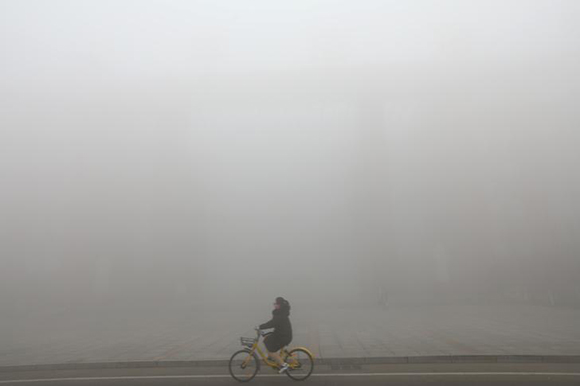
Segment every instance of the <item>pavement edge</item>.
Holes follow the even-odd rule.
[[[315,364],[319,365],[342,366],[385,364],[419,364],[442,363],[580,363],[580,355],[442,355],[438,356],[407,356],[336,358],[315,358]],[[198,360],[194,361],[134,361],[112,362],[93,362],[89,363],[73,362],[54,364],[20,365],[0,366],[0,372],[64,370],[139,368],[197,367],[216,367],[227,366],[229,360]]]

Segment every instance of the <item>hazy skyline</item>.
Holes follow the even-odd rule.
[[[382,290],[394,301],[431,300],[484,297],[567,302],[580,302],[580,216],[579,131],[580,5],[574,1],[432,1],[402,2],[142,1],[138,2],[0,1],[0,303],[9,308],[39,302],[70,304],[113,301],[237,302],[240,292],[270,300],[269,287],[282,287],[285,297],[300,302],[341,301],[355,303],[374,302]]]

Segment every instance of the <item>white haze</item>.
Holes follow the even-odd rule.
[[[373,305],[385,294],[391,303],[488,302],[535,302],[554,305],[580,304],[580,151],[580,2],[564,1],[3,1],[0,9],[0,308],[19,312],[42,307],[172,305],[207,306],[268,304],[282,294],[296,304]]]

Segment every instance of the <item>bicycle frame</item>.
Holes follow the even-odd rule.
[[[259,346],[259,342],[257,340],[252,347],[250,349],[250,354],[252,354],[256,351],[261,358],[264,363],[271,367],[275,368],[278,364],[275,362],[268,359],[268,357],[262,350]],[[249,355],[248,358],[244,361],[243,365],[247,365],[247,360],[248,362],[251,358]]]
[[[275,361],[269,360],[267,355],[262,350],[259,345],[259,338],[264,335],[259,331],[257,331],[257,337],[252,345],[249,349],[251,354],[242,362],[242,367],[244,367],[248,364],[251,359],[253,353],[257,352],[260,357],[265,364],[273,368],[277,368],[279,366]],[[284,346],[279,352],[280,356],[284,362],[288,359],[289,351]],[[303,350],[307,352],[314,358],[314,355],[307,348],[303,347],[295,347]],[[293,368],[296,366],[296,363],[289,362],[290,367]]]
[[[275,368],[279,365],[274,361],[269,360],[267,354],[265,354],[262,350],[259,345],[259,337],[264,335],[262,334],[258,331],[257,334],[258,335],[254,343],[249,349],[251,354],[255,353],[257,351],[258,354],[261,358],[264,363],[273,368]],[[244,361],[241,366],[246,366],[250,359],[251,359],[251,355],[249,355]],[[282,356],[284,353],[285,348],[280,349],[280,355]]]

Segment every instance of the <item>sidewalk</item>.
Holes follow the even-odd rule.
[[[300,309],[300,305],[294,305],[291,317],[295,336],[292,345],[304,345],[310,348],[318,358],[354,358],[471,355],[580,355],[580,310],[562,309],[534,306],[438,306],[392,307],[386,310],[369,308],[314,310]],[[183,311],[178,312],[147,312],[123,315],[93,314],[87,315],[65,314],[39,319],[33,317],[13,323],[0,334],[0,366],[40,364],[133,361],[181,361],[226,359],[239,348],[239,336],[253,336],[252,327],[268,318],[267,313],[257,320],[255,312],[243,313],[223,310],[207,312]]]

